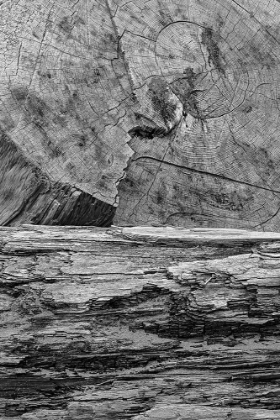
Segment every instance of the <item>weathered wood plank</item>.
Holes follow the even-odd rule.
[[[280,419],[280,372],[280,234],[232,230],[155,228],[98,228],[52,227],[26,225],[19,228],[0,228],[0,419],[44,420],[105,419],[197,419]]]

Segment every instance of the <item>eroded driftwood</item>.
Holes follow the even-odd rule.
[[[251,232],[236,230],[218,230],[159,228],[113,228],[108,229],[67,227],[62,228],[25,225],[20,228],[0,228],[1,291],[0,298],[1,329],[0,338],[0,419],[50,420],[99,419],[177,419],[280,419],[279,388],[280,322],[280,234]]]

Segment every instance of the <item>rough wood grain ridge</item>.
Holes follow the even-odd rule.
[[[139,227],[102,229],[98,228],[54,227],[24,225],[20,228],[0,228],[0,418],[4,420],[124,420],[210,420],[271,420],[280,419],[280,258],[280,234],[220,229],[192,229]]]

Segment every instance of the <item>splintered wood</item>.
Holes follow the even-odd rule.
[[[280,234],[237,230],[134,227],[102,229],[98,228],[54,227],[25,225],[20,228],[0,228],[0,384],[0,418],[4,420],[90,420],[94,419],[169,420],[280,419]]]

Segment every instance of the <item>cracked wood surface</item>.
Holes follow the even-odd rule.
[[[109,226],[114,219],[117,225],[166,225],[249,228],[280,230],[279,195],[279,113],[280,5],[277,0],[266,0],[258,3],[247,0],[137,0],[133,1],[121,0],[20,0],[1,2],[0,38],[1,42],[0,163],[0,225],[15,225],[32,222],[36,224],[71,224]]]
[[[94,419],[169,420],[217,420],[280,419],[280,367],[279,363],[280,347],[280,234],[226,229],[202,229],[135,227],[88,228],[23,225],[17,228],[0,228],[0,418],[4,420],[90,420]]]
[[[131,91],[111,16],[104,2],[67,0],[20,0],[16,2],[5,1],[0,3],[1,20],[0,25],[1,58],[0,71],[1,77],[0,130],[1,138],[0,225],[17,225],[24,222],[51,224],[72,224],[106,226],[111,224],[117,202],[117,187],[132,152],[126,143],[130,138],[126,124],[126,109],[130,102]],[[80,219],[76,214],[82,212]]]
[[[280,5],[276,0],[259,2],[248,1],[216,0],[135,1],[131,2],[112,0],[116,7],[114,20],[121,30],[122,42],[137,97],[141,105],[138,129],[131,132],[132,138],[130,146],[135,153],[128,165],[126,178],[121,181],[119,189],[120,201],[115,220],[117,225],[160,224],[187,226],[256,228],[260,230],[280,230],[279,203],[279,148],[277,138],[279,123],[279,69],[280,47],[279,27]],[[172,99],[169,90],[176,98]]]

